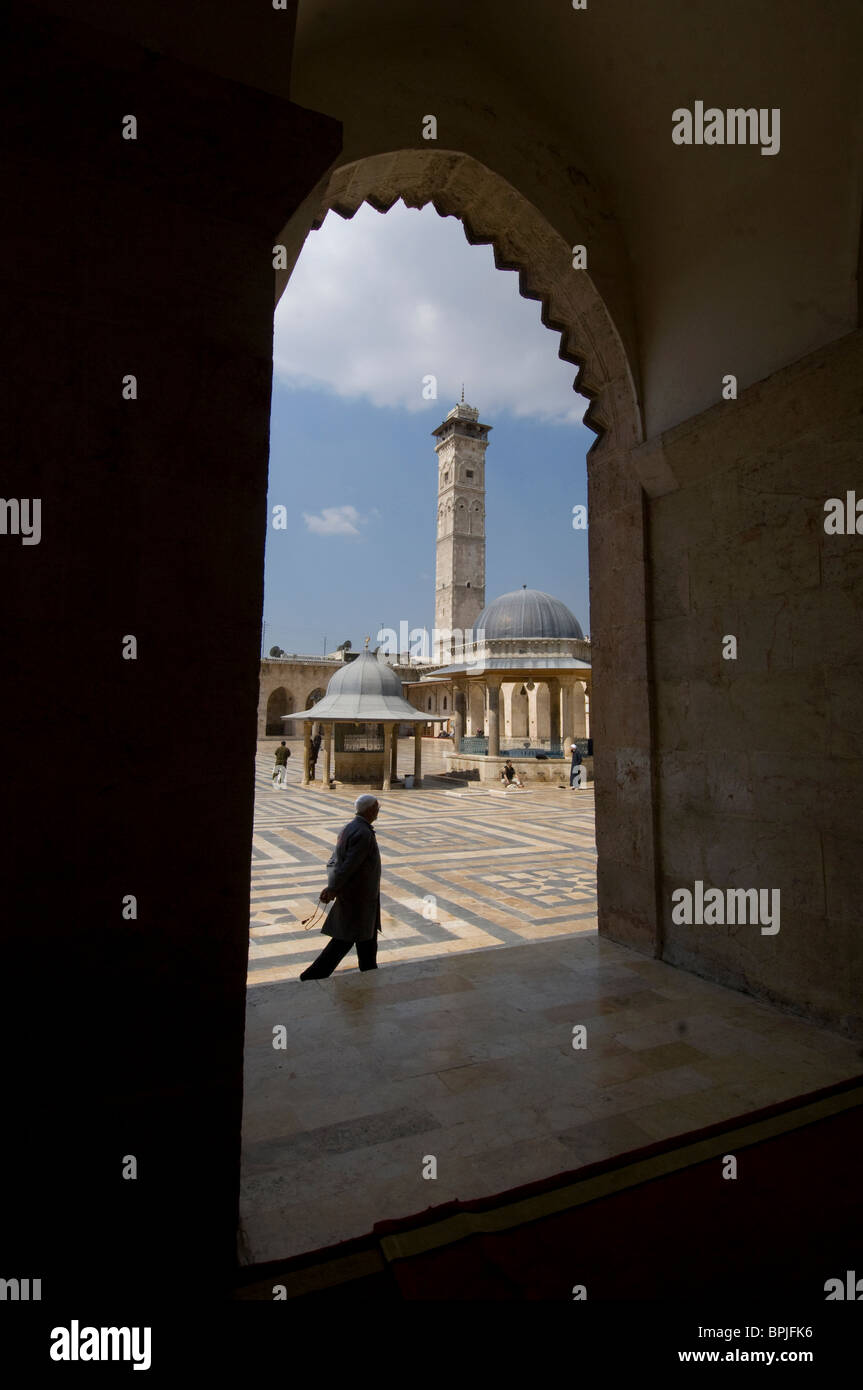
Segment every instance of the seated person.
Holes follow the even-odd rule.
[[[502,782],[506,788],[514,785],[522,789],[523,785],[511,760],[507,759],[500,774]]]

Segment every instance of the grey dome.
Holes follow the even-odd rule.
[[[540,591],[523,588],[497,598],[487,605],[474,624],[474,631],[485,629],[485,639],[577,638],[583,640],[583,632],[577,619],[565,604],[552,596]]]
[[[390,666],[368,651],[364,651],[356,659],[335,672],[329,682],[326,693],[318,703],[306,710],[282,717],[285,722],[310,719],[322,722],[374,722],[391,721],[421,723],[439,721],[448,717],[420,711],[403,697],[401,679]]]
[[[327,697],[347,696],[362,697],[389,696],[402,697],[402,683],[398,675],[390,666],[370,652],[364,651],[354,660],[348,663],[333,675],[327,686]]]

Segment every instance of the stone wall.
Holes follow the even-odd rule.
[[[856,333],[778,373],[740,397],[670,431],[648,449],[666,493],[650,503],[651,635],[657,723],[656,748],[663,955],[666,960],[857,1032],[863,1025],[860,930],[863,872],[863,536],[825,535],[824,501],[852,490],[863,496],[863,335]],[[670,893],[699,879],[709,886],[780,888],[781,922],[778,935],[763,935],[758,926],[674,926]],[[737,638],[737,660],[722,659],[723,637]]]
[[[606,437],[588,453],[589,544],[591,604],[591,679],[590,730],[594,743],[596,789],[597,898],[600,934],[649,954],[658,954],[654,783],[653,774],[654,732],[646,627],[647,581],[644,490],[633,468],[631,452]]]
[[[273,659],[264,659],[260,665],[260,674],[257,729],[259,739],[267,736],[267,712],[270,696],[280,689],[284,689],[287,700],[287,707],[290,712],[301,711],[309,707],[311,694],[316,690],[325,691],[331,678],[343,665],[342,661],[316,662],[298,662]],[[300,737],[302,733],[302,721],[289,722],[285,726],[285,738]]]

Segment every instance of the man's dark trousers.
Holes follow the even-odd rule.
[[[359,967],[360,971],[376,969],[377,943],[377,933],[369,940],[355,942],[332,938],[318,957],[301,975],[301,979],[327,978],[339,963],[349,952],[352,946],[356,944]]]

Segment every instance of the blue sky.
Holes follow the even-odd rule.
[[[585,454],[595,436],[580,423],[586,402],[571,389],[576,369],[558,358],[559,337],[541,325],[539,303],[520,298],[516,274],[496,270],[490,247],[470,247],[458,220],[398,205],[384,216],[365,206],[348,222],[333,214],[309,238],[276,313],[263,649],[278,645],[290,653],[319,654],[348,638],[357,649],[382,626],[433,626],[437,465],[431,434],[462,394],[492,428],[486,459],[486,600],[525,584],[563,599],[589,634],[587,532],[572,530],[572,506],[586,502]],[[275,506],[286,507],[287,529],[272,528]],[[437,399],[423,399],[424,380],[436,377]]]

